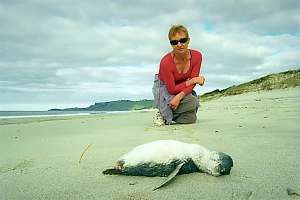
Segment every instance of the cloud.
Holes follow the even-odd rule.
[[[19,1],[1,1],[0,6],[0,104],[12,104],[33,105],[33,101],[50,105],[52,101],[62,105],[71,104],[82,104],[120,99],[135,99],[152,98],[151,89],[154,74],[157,70],[161,57],[171,49],[167,39],[167,33],[171,24],[181,23],[187,26],[190,31],[191,39],[190,47],[202,51],[204,58],[201,72],[208,78],[205,86],[196,90],[201,93],[218,88],[223,88],[262,76],[274,72],[296,68],[300,66],[300,28],[295,24],[300,24],[300,2],[296,0],[277,1],[267,0],[239,1],[227,0],[222,2],[214,0],[209,2],[192,0],[181,1],[176,0],[169,3],[156,0],[152,1],[103,1],[74,2],[66,0],[62,1],[40,1],[30,0],[25,2]]]

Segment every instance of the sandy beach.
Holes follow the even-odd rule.
[[[198,115],[197,123],[189,125],[177,125],[154,127],[152,121],[153,111],[100,115],[15,119],[0,119],[0,199],[104,199],[136,200],[169,199],[294,199],[300,199],[296,194],[288,194],[287,190],[293,190],[300,195],[300,161],[299,157],[300,147],[300,87],[288,89],[246,94],[226,97],[211,101],[202,103]],[[170,184],[153,192],[152,188],[160,184],[165,178],[159,177],[143,177],[102,175],[102,171],[113,166],[118,157],[140,144],[161,139],[173,139],[190,143],[196,143],[212,150],[222,151],[232,156],[235,164],[229,176],[215,177],[201,173],[195,173],[177,176]],[[79,163],[80,156],[88,145],[90,146],[85,153]]]

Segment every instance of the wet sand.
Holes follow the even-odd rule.
[[[280,199],[299,199],[298,195],[288,194],[287,189],[300,194],[300,161],[299,157],[300,147],[300,87],[296,88],[232,96],[202,103],[198,115],[197,124],[154,127],[152,120],[154,111],[102,115],[16,119],[0,119],[0,199],[120,199],[130,200],[163,199]],[[102,175],[102,170],[113,166],[118,157],[138,145],[158,139],[173,139],[190,143],[196,143],[212,150],[222,151],[232,156],[234,162],[234,166],[230,175],[219,177],[214,177],[201,173],[195,173],[177,176],[170,184],[156,191],[151,190],[165,179],[160,177],[151,178],[147,177],[113,176]],[[83,155],[80,164],[79,159],[89,144],[90,146]]]

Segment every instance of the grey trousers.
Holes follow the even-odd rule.
[[[173,111],[173,121],[177,122],[175,123],[186,124],[195,123],[197,119],[197,112],[199,105],[199,100],[194,91],[192,92],[194,93],[185,96],[181,101],[177,109]]]

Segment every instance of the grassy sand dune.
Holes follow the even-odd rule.
[[[201,103],[197,124],[154,127],[152,123],[153,112],[141,112],[124,114],[83,116],[42,119],[18,119],[0,120],[0,199],[120,199],[124,200],[176,199],[296,199],[297,195],[288,195],[287,190],[300,191],[299,158],[300,128],[299,124],[300,118],[300,87],[289,89],[284,89],[245,94],[225,97]],[[137,145],[160,139],[174,139],[186,142],[200,144],[212,150],[224,151],[234,158],[234,166],[230,175],[215,178],[206,174],[196,173],[177,176],[173,182],[166,187],[153,192],[152,188],[160,184],[164,178],[156,177],[104,176],[101,172],[105,169],[111,167],[119,156]],[[91,144],[83,155],[80,163],[78,163],[83,151]]]
[[[243,94],[250,92],[269,91],[269,90],[278,89],[292,88],[300,86],[300,69],[295,69],[297,70],[290,70],[278,73],[270,74],[266,76],[235,86],[236,85],[220,90],[218,89],[201,95],[201,99],[204,101],[207,101],[215,99],[226,96],[229,96]]]

